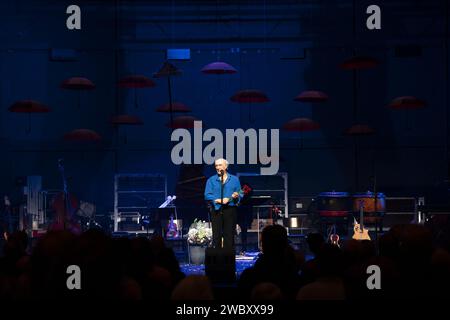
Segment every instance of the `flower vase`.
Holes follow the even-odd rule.
[[[205,246],[197,245],[189,245],[189,253],[190,263],[197,265],[204,264],[205,260],[205,252],[206,248]]]

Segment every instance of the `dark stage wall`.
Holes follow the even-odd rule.
[[[289,173],[289,195],[317,194],[322,191],[361,191],[372,187],[371,177],[375,165],[379,190],[389,195],[410,195],[431,194],[447,177],[448,109],[447,96],[448,50],[448,8],[445,1],[376,1],[382,11],[382,29],[371,31],[365,28],[367,1],[342,1],[75,1],[82,9],[82,31],[70,31],[65,28],[67,1],[38,1],[24,0],[0,2],[0,146],[0,193],[9,193],[15,186],[17,176],[42,175],[44,188],[55,189],[62,187],[56,161],[64,157],[71,190],[82,199],[95,203],[105,211],[112,211],[114,173],[163,173],[168,175],[169,195],[174,193],[180,169],[170,162],[170,129],[165,126],[170,115],[154,112],[155,108],[168,102],[167,79],[154,79],[157,87],[145,89],[120,89],[116,85],[118,79],[129,74],[141,74],[150,77],[163,65],[166,48],[191,48],[191,61],[172,62],[184,73],[172,79],[173,98],[186,104],[207,128],[279,128],[293,117],[309,117],[320,124],[321,130],[301,134],[280,131],[281,156],[280,171]],[[16,101],[25,99],[38,100],[53,109],[49,114],[32,114],[28,133],[28,115],[8,112],[8,108]],[[229,99],[237,90],[251,88],[263,90],[272,101],[261,105],[235,104]],[[339,64],[354,54],[372,56],[381,62],[375,69],[353,71],[339,69]],[[93,129],[103,137],[101,142],[92,144],[68,143],[62,139],[65,133],[76,128]],[[59,88],[62,80],[75,76],[87,77],[96,84],[95,90],[80,93],[80,107],[76,106],[79,93]],[[410,95],[426,101],[427,107],[417,110],[392,110],[386,107],[393,98]],[[199,72],[203,66],[217,60],[227,61],[239,72],[231,75],[206,75]],[[296,102],[292,99],[304,90],[318,90],[328,93],[329,101],[317,104]],[[145,125],[115,128],[109,121],[113,115],[124,113],[138,115]],[[374,136],[354,138],[341,133],[354,123],[367,123],[377,131]],[[51,61],[51,48],[76,50],[77,59],[69,62]],[[396,47],[414,44],[419,52],[406,51],[412,56],[400,56]],[[259,167],[233,166],[230,171],[259,171]],[[220,116],[221,112],[226,115],[225,123]],[[355,159],[355,140],[358,146]],[[213,173],[210,167],[205,174]]]

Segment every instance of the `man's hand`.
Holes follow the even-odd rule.
[[[223,198],[223,204],[227,204],[229,202],[229,198]],[[217,199],[213,202],[218,203],[220,204],[221,203],[221,199]]]
[[[234,192],[232,195],[232,198],[235,199],[239,197],[239,193],[238,192]]]

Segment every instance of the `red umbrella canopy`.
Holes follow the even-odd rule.
[[[343,69],[350,70],[365,69],[372,68],[376,67],[379,63],[376,59],[370,57],[364,56],[355,56],[343,62],[340,66]]]
[[[415,97],[411,96],[401,96],[403,97],[398,97],[392,100],[388,106],[389,108],[394,109],[400,110],[403,109],[418,109],[423,108],[426,106],[426,102]]]
[[[90,80],[86,78],[78,77],[73,77],[67,79],[62,82],[61,87],[62,88],[72,90],[91,90],[95,88],[95,84]]]
[[[231,65],[224,62],[219,61],[217,62],[213,62],[205,66],[200,71],[206,74],[232,74],[237,73],[237,70],[232,66]]]
[[[85,129],[76,129],[64,135],[64,139],[68,141],[99,141],[102,139],[100,135],[94,131],[93,130]]]
[[[296,118],[289,121],[283,125],[282,129],[287,131],[294,132],[302,132],[319,130],[320,129],[320,125],[316,122],[308,118]]]
[[[51,111],[49,107],[39,102],[32,100],[20,100],[11,105],[9,109],[10,112],[23,113],[46,113]]]
[[[373,135],[375,132],[376,131],[369,126],[364,124],[356,124],[352,126],[344,131],[344,134],[352,136],[364,136]]]
[[[323,92],[319,91],[304,91],[293,99],[296,101],[305,102],[323,102],[328,100],[328,95]]]
[[[168,127],[174,129],[182,128],[185,129],[190,129],[194,128],[194,121],[202,121],[192,116],[180,116],[173,119],[172,123],[169,122],[165,125]]]
[[[191,109],[184,104],[185,103],[177,102],[173,102],[172,105],[172,112],[180,113],[187,112],[191,112]],[[155,110],[155,111],[160,112],[169,113],[171,108],[170,107],[170,103],[168,103],[163,105],[162,105]]]
[[[248,90],[243,90],[239,91],[233,95],[230,99],[231,101],[239,103],[262,103],[269,102],[270,100],[265,93],[259,90],[256,90],[250,89]]]
[[[122,115],[118,115],[113,117],[111,121],[112,124],[117,125],[141,125],[144,123],[143,122],[139,117],[131,115],[124,114]]]
[[[126,88],[148,88],[155,87],[155,82],[149,78],[145,76],[141,75],[129,75],[119,80],[118,85],[119,87]]]

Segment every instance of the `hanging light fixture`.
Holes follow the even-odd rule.
[[[173,101],[172,90],[171,77],[173,76],[177,76],[182,74],[182,71],[172,64],[167,61],[165,61],[162,66],[153,76],[155,78],[162,78],[166,77],[167,79],[168,85],[169,107],[170,119],[170,123],[174,122],[173,121]]]
[[[159,70],[155,73],[153,75],[154,78],[160,78],[173,76],[177,76],[182,74],[182,71],[172,64],[167,61],[165,61]]]

